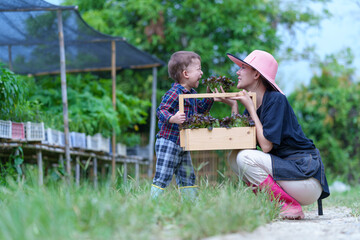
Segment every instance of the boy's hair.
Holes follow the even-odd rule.
[[[181,78],[181,75],[182,71],[186,69],[191,63],[193,59],[197,59],[201,60],[200,56],[194,52],[190,51],[179,51],[174,53],[173,53],[168,63],[168,71],[169,77],[176,81],[176,82],[180,82]]]

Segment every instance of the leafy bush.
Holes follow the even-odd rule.
[[[114,127],[117,137],[117,141],[132,145],[139,142],[139,136],[133,133],[128,133],[138,124],[142,124],[146,122],[147,114],[148,109],[151,105],[149,101],[140,99],[126,94],[118,88],[116,91],[116,110],[113,109],[111,91],[112,85],[111,80],[99,78],[90,74],[75,74],[77,75],[67,74],[67,82],[69,118],[69,127],[70,131],[82,132],[91,135],[98,133],[102,133],[105,137],[110,137]],[[35,99],[42,104],[42,110],[49,115],[45,121],[47,127],[63,130],[62,98],[60,85],[61,84],[59,76],[49,76],[38,78],[34,82],[34,89],[32,99]]]
[[[27,79],[21,76],[16,75],[11,71],[4,66],[0,64],[0,119],[5,120],[10,120],[16,122],[30,121],[34,121],[38,122],[42,120],[43,115],[40,111],[40,107],[39,103],[35,100],[29,100],[29,91],[30,87]]]
[[[295,112],[304,131],[309,138],[313,139],[315,144],[320,150],[325,167],[331,175],[331,176],[341,178],[350,182],[358,182],[360,179],[360,134],[360,83],[353,81],[354,70],[351,67],[353,57],[349,50],[337,55],[330,55],[323,61],[316,64],[321,70],[320,74],[313,77],[309,86],[303,86],[290,96],[289,100]]]

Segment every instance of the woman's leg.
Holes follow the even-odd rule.
[[[272,175],[272,167],[271,158],[270,154],[265,153],[261,151],[255,150],[247,150],[237,151],[235,150],[230,153],[229,158],[229,163],[232,168],[245,182],[258,186],[266,179],[268,175]],[[308,205],[313,203],[317,201],[321,194],[322,188],[319,181],[314,178],[310,178],[305,180],[287,181],[277,181],[278,184],[290,195],[294,198],[302,205]]]
[[[316,201],[319,197],[322,190],[321,186],[317,180],[313,178],[299,181],[283,181],[275,182],[272,177],[272,166],[270,154],[264,153],[257,150],[244,150],[237,153],[231,153],[229,156],[229,163],[233,170],[247,183],[257,186],[261,189],[268,189],[271,197],[275,197],[284,203],[280,215],[281,217],[291,219],[301,219],[305,217],[302,211],[301,204],[307,205]]]
[[[318,180],[314,178],[310,178],[305,180],[291,181],[277,181],[278,184],[290,195],[295,199],[302,205],[309,205],[317,201],[319,198],[321,194],[322,190],[322,188]]]
[[[234,149],[230,154],[228,158],[230,166],[239,177],[244,181],[253,185],[257,186],[265,180],[269,174],[272,175],[272,164],[271,159],[271,155],[258,150],[245,150],[239,151]]]

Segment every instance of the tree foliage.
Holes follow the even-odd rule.
[[[29,100],[29,91],[28,93],[29,86],[27,81],[23,77],[15,75],[14,73],[2,65],[0,63],[0,120],[10,120],[15,122],[30,121],[41,121],[40,106],[37,101]]]
[[[226,75],[231,72],[232,62],[227,59],[225,54],[228,52],[242,56],[255,49],[262,49],[272,53],[280,47],[282,40],[278,32],[279,25],[285,26],[285,29],[292,30],[296,24],[303,23],[311,25],[316,24],[322,15],[316,13],[301,2],[294,1],[266,0],[214,0],[206,1],[184,0],[145,0],[141,1],[119,0],[103,0],[99,1],[83,0],[66,0],[66,4],[79,6],[79,10],[86,22],[97,30],[107,34],[124,37],[132,44],[156,56],[165,61],[169,59],[172,53],[179,50],[191,50],[199,53],[202,58],[202,65],[205,77],[212,75]],[[168,89],[172,81],[166,81],[168,78],[165,67],[159,75],[160,80],[159,89]],[[311,2],[328,2],[325,0],[312,0]]]
[[[317,62],[316,67],[321,70],[313,77],[309,86],[303,86],[292,94],[289,99],[304,131],[309,137],[313,139],[316,145],[320,150],[325,165],[331,173],[346,180],[353,182],[360,180],[360,94],[360,83],[354,79],[354,69],[352,67],[353,56],[348,48],[346,51],[328,56],[322,61]]]

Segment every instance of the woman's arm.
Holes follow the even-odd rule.
[[[261,148],[263,152],[267,153],[271,151],[273,147],[273,146],[272,142],[268,141],[264,136],[263,131],[263,127],[258,116],[255,109],[250,111],[248,110],[249,113],[254,122],[255,122],[256,132],[257,141]]]
[[[249,95],[245,90],[241,92],[245,93],[240,96],[232,98],[231,99],[237,100],[241,102],[245,107],[249,113],[255,124],[256,130],[257,141],[261,148],[263,152],[268,153],[266,152],[270,152],[273,147],[273,143],[265,138],[264,134],[263,133],[263,126],[257,114],[256,109],[254,105],[252,100]]]

